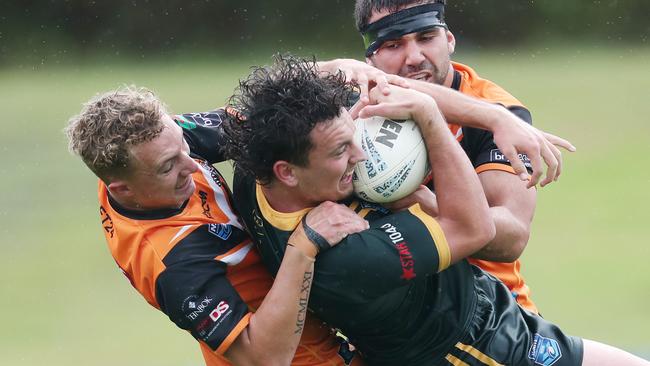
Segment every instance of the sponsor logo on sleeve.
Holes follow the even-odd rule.
[[[193,321],[197,319],[201,314],[203,314],[213,301],[213,299],[207,296],[201,299],[197,296],[188,296],[184,301],[182,306],[182,310],[188,320]]]
[[[499,149],[492,149],[490,152],[490,161],[493,162],[510,162],[505,156]],[[522,153],[518,153],[518,157],[524,164],[527,168],[531,168],[532,166],[529,159],[526,154]]]
[[[528,353],[528,358],[534,361],[535,365],[550,366],[556,363],[562,356],[561,350],[557,341],[550,338],[544,337],[537,333],[535,333],[531,348]]]
[[[188,320],[192,321],[195,329],[200,339],[207,341],[208,339],[224,321],[228,317],[234,312],[225,300],[219,301],[214,307],[215,300],[208,296],[201,298],[193,295],[188,297],[183,301],[182,310]]]
[[[212,234],[216,236],[225,241],[226,240],[231,236],[232,232],[232,228],[230,225],[224,224],[209,224],[208,227],[208,231]]]
[[[402,272],[401,278],[405,280],[410,280],[416,277],[414,265],[414,259],[409,249],[408,245],[404,239],[402,233],[393,225],[389,223],[385,223],[380,227],[386,233],[396,249],[399,255]]]
[[[212,321],[217,322],[230,308],[227,302],[223,301],[221,301],[210,313],[209,315],[212,320]]]

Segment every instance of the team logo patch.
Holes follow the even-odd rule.
[[[185,129],[190,130],[191,130],[197,127],[195,122],[190,120],[182,115],[177,115],[175,116],[177,124],[180,126]]]
[[[534,336],[532,345],[528,353],[528,358],[534,361],[535,364],[545,366],[550,366],[556,363],[562,356],[561,350],[557,341],[553,339],[541,336],[537,332]]]
[[[226,240],[231,236],[232,232],[232,228],[230,225],[224,224],[209,224],[208,227],[208,231],[212,234],[216,236],[225,241]]]

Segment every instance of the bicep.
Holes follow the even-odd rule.
[[[197,262],[193,261],[186,264],[176,264],[166,269],[159,277],[156,282],[156,296],[161,309],[179,328],[189,331],[196,339],[206,344],[214,351],[221,354],[229,347],[234,339],[247,326],[250,315],[248,307],[225,276],[225,266],[216,261],[205,261]]]
[[[515,219],[528,228],[534,214],[536,203],[536,189],[530,188],[526,188],[526,183],[514,174],[500,170],[488,170],[480,173],[479,178],[484,190],[488,203],[489,207],[503,207],[509,211]]]
[[[425,222],[410,211],[403,211],[371,221],[371,228],[362,232],[350,235],[341,243],[318,256],[315,266],[316,272],[314,286],[332,290],[336,284],[345,284],[344,289],[363,289],[363,291],[346,291],[342,288],[341,295],[354,302],[380,296],[394,289],[408,284],[413,278],[434,274],[448,266],[449,250],[441,230],[433,218],[422,213],[425,218]]]
[[[227,260],[222,261],[214,258],[227,257],[246,240],[246,234],[240,229],[226,225],[217,225],[223,231],[216,231],[215,227],[206,224],[198,226],[176,244],[163,258],[164,270],[156,277],[156,299],[162,311],[179,327],[188,331],[198,340],[206,344],[214,351],[221,354],[228,348],[234,339],[246,326],[251,315],[246,304],[227,277]]]

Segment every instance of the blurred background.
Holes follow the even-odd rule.
[[[156,1],[3,1],[0,16],[0,110],[3,116],[0,152],[0,365],[200,365],[202,360],[195,341],[147,304],[130,286],[111,258],[101,233],[96,198],[96,180],[80,161],[68,153],[62,130],[69,117],[79,112],[82,104],[96,93],[132,83],[154,89],[174,112],[202,111],[221,106],[251,65],[270,64],[272,54],[279,51],[320,58],[347,57],[362,59],[363,45],[353,25],[353,1]],[[575,154],[565,153],[561,181],[539,190],[538,207],[522,268],[542,314],[573,334],[606,342],[650,358],[650,238],[650,166],[647,157],[650,152],[650,44],[650,2],[639,0],[593,0],[551,1],[483,0],[463,1],[448,0],[447,20],[458,41],[454,60],[473,66],[480,75],[502,85],[531,109],[536,126],[569,139],[579,148]]]

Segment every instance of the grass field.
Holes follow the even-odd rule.
[[[115,266],[101,235],[96,198],[96,180],[80,161],[67,153],[65,139],[61,131],[68,118],[79,111],[81,103],[95,93],[130,82],[155,89],[175,112],[206,110],[221,105],[250,64],[269,61],[266,54],[259,59],[227,62],[103,64],[99,62],[80,66],[49,66],[0,69],[0,104],[5,120],[0,138],[0,308],[0,363],[4,365],[199,365],[202,361],[195,342],[142,300]],[[474,66],[481,75],[499,82],[531,108],[536,125],[572,140],[579,152],[564,155],[564,172],[559,182],[539,190],[539,202],[530,243],[523,258],[523,269],[536,301],[545,317],[562,325],[571,333],[610,343],[650,357],[650,271],[647,264],[650,257],[650,163],[650,118],[648,98],[650,87],[650,49],[565,49],[553,50],[544,49],[501,53],[458,55],[458,60]]]

